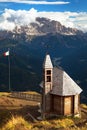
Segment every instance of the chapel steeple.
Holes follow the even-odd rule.
[[[52,77],[53,71],[53,67],[50,56],[48,53],[45,58],[43,66],[44,72],[43,79],[44,77],[44,84],[45,94],[49,93],[52,89]]]
[[[51,70],[53,67],[52,62],[49,54],[47,54],[44,61],[43,68],[48,69],[50,68]]]
[[[50,56],[51,55],[47,54],[44,61],[43,66],[43,88],[42,103],[42,111],[43,109],[42,116],[43,120],[46,116],[46,114],[49,110],[50,111],[51,102],[50,93],[52,89],[53,80],[52,76],[53,78],[52,74],[53,76],[53,67]]]

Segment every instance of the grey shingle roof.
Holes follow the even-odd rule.
[[[54,67],[53,70],[53,88],[51,93],[54,94],[62,96],[66,96],[79,94],[83,91],[82,90],[71,78],[66,72],[62,70],[57,68],[58,67]]]
[[[44,61],[43,67],[46,69],[52,69],[53,67],[53,83],[53,87],[51,93],[54,94],[62,96],[66,96],[79,94],[83,91],[82,90],[71,78],[66,72],[61,69],[56,67],[54,67],[54,69],[52,64],[51,59],[49,54],[47,54]],[[40,86],[43,87],[43,82],[41,82]]]

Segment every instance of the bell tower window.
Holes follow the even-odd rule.
[[[47,75],[51,74],[51,70],[47,70]]]
[[[47,76],[47,82],[51,82],[51,76]]]

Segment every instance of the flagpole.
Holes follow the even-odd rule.
[[[8,67],[9,71],[9,83],[8,81],[9,85],[9,93],[11,91],[10,78],[10,49],[8,48],[9,55],[8,56],[8,61],[9,69]]]

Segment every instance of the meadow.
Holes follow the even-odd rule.
[[[21,99],[20,99],[9,97],[10,93],[0,93],[0,130],[32,130],[86,130],[87,128],[87,105],[83,104],[80,105],[81,111],[81,116],[80,118],[76,117],[66,117],[60,118],[56,117],[56,118],[49,119],[42,121],[37,120],[37,117],[41,115],[40,114],[38,111],[38,102],[32,101]],[[31,92],[32,93],[34,94],[35,93]],[[30,95],[30,92],[29,93]]]

